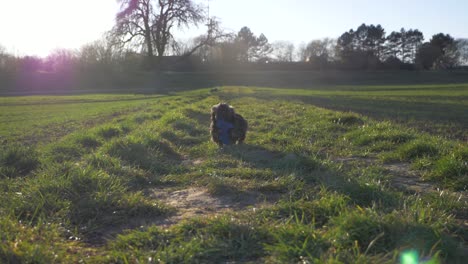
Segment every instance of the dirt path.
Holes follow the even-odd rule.
[[[342,162],[345,166],[353,162],[360,162],[367,166],[377,164],[382,167],[391,175],[390,182],[391,186],[397,189],[416,194],[422,194],[435,193],[441,196],[450,194],[459,198],[458,200],[468,205],[468,197],[467,192],[455,192],[439,188],[433,183],[422,180],[420,173],[414,170],[412,170],[410,164],[403,162],[387,164],[378,164],[378,160],[374,158],[352,157],[347,158],[337,158],[331,159],[335,162]],[[456,212],[454,216],[456,221],[464,228],[468,230],[468,210],[463,210],[460,212]]]
[[[402,162],[386,164],[380,164],[376,158],[350,157],[346,158],[335,158],[331,161],[343,163],[344,165],[348,165],[352,162],[358,162],[362,163],[366,166],[373,165],[377,165],[385,169],[391,176],[390,180],[390,184],[394,187],[398,189],[408,191],[408,192],[419,193],[440,192],[440,188],[439,188],[432,183],[422,180],[420,173],[412,169],[409,163]]]
[[[210,194],[207,188],[201,187],[191,187],[187,189],[177,190],[172,191],[165,189],[152,189],[149,195],[152,198],[174,207],[176,210],[175,214],[169,217],[155,221],[155,224],[165,227],[171,226],[185,219],[196,217],[211,217],[227,213],[248,210],[256,210],[260,208],[264,208],[272,205],[279,200],[280,195],[274,193],[267,195],[254,192],[245,192],[238,194],[224,194],[220,196],[214,196]]]
[[[217,196],[211,195],[206,187],[190,187],[185,189],[161,188],[148,189],[145,194],[150,198],[171,206],[175,209],[174,213],[158,217],[145,217],[133,218],[124,224],[115,226],[109,226],[96,231],[94,235],[87,238],[85,242],[95,247],[98,247],[106,244],[108,240],[114,239],[116,235],[121,234],[123,230],[141,228],[155,225],[163,228],[167,228],[177,224],[184,220],[199,217],[215,217],[220,215],[248,210],[255,211],[259,209],[271,206],[279,200],[281,195],[276,193],[272,193],[267,195],[256,192],[244,192],[236,194],[229,193]]]

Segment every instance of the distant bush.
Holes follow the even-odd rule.
[[[70,161],[78,158],[82,155],[83,151],[83,150],[80,146],[69,143],[63,142],[50,146],[48,152],[48,156],[55,162],[61,163],[66,161]]]
[[[306,260],[316,260],[318,256],[322,255],[323,253],[327,251],[330,245],[321,235],[318,231],[308,225],[296,224],[291,225],[285,225],[275,229],[272,233],[275,242],[270,245],[265,246],[267,252],[268,252],[280,262],[289,263],[310,263]]]
[[[344,211],[349,202],[349,197],[341,194],[323,191],[319,194],[324,196],[322,196],[318,199],[310,201],[304,200],[299,200],[294,202],[288,201],[280,201],[277,206],[263,211],[262,214],[265,216],[272,217],[276,219],[298,219],[303,224],[314,224],[317,228],[321,227],[327,223],[331,217],[337,216]]]
[[[109,139],[113,137],[119,136],[122,132],[120,129],[112,126],[107,126],[102,128],[98,131],[98,135],[99,135],[106,139]]]
[[[421,139],[419,140],[413,141],[406,144],[400,147],[397,151],[399,155],[399,157],[403,160],[412,160],[416,158],[429,157],[433,157],[438,155],[439,153],[439,146],[434,142],[433,142],[426,140]]]
[[[395,128],[394,124],[387,122],[382,122],[374,125],[364,126],[358,130],[351,132],[348,136],[352,142],[358,145],[363,146],[370,145],[374,144],[378,142],[389,142],[393,144],[401,144],[409,141],[415,137],[410,131],[406,131]]]
[[[362,125],[364,122],[361,118],[356,115],[346,113],[331,119],[332,122],[340,125],[344,125],[348,126],[355,125]]]
[[[331,220],[330,226],[331,228],[327,235],[333,242],[334,246],[340,249],[351,248],[357,244],[362,252],[379,253],[387,253],[389,248],[400,248],[410,247],[416,249],[420,252],[428,252],[440,250],[445,254],[451,258],[459,258],[456,242],[453,238],[442,233],[436,225],[432,225],[422,222],[415,223],[411,214],[402,215],[397,212],[385,215],[380,215],[369,209],[358,210],[346,212]],[[426,213],[428,217],[435,216],[434,210],[430,213],[426,212],[427,208],[413,208],[415,215]],[[441,223],[444,220],[440,219]]]
[[[76,138],[76,142],[78,143],[85,148],[94,149],[95,149],[101,145],[101,143],[98,139],[93,136],[89,135],[80,135]]]
[[[134,165],[137,165],[148,170],[151,166],[152,162],[150,158],[151,154],[147,147],[140,142],[136,142],[131,140],[119,140],[112,143],[109,148],[108,152],[111,156],[115,156]]]
[[[39,162],[36,151],[30,148],[22,146],[13,146],[3,150],[0,154],[0,177],[11,177],[22,176],[26,175],[35,169],[39,166]]]
[[[447,184],[452,185],[451,187],[453,187],[458,190],[466,190],[468,187],[468,148],[464,148],[460,149],[449,155],[443,157],[436,162],[434,171],[431,177],[437,179],[441,180]]]
[[[138,124],[141,124],[148,120],[152,119],[155,117],[152,115],[148,114],[144,113],[146,114],[139,114],[133,118],[133,121]]]

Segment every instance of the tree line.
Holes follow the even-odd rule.
[[[116,24],[101,40],[85,45],[77,51],[57,50],[44,59],[31,56],[13,56],[0,47],[0,77],[13,75],[19,72],[70,72],[91,73],[130,72],[143,69],[150,70],[168,70],[224,69],[253,67],[257,69],[312,70],[336,69],[340,70],[419,69],[423,70],[440,69],[449,69],[468,64],[468,40],[457,40],[448,34],[440,33],[432,36],[426,41],[422,32],[417,29],[403,29],[387,33],[381,25],[361,25],[344,33],[336,39],[329,38],[309,41],[309,43],[297,45],[287,41],[270,42],[264,34],[256,34],[247,26],[242,28],[237,32],[230,32],[223,30],[218,19],[206,16],[206,9],[190,0],[118,0],[122,6],[116,16]],[[175,36],[176,29],[188,28],[192,26],[206,26],[206,33],[187,41],[182,41]]]

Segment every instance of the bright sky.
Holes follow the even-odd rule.
[[[433,34],[441,32],[448,33],[457,38],[468,38],[468,1],[461,0],[311,0],[210,0],[210,13],[220,19],[224,28],[237,31],[243,26],[249,26],[255,34],[264,33],[270,41],[281,40],[289,40],[295,43],[307,42],[313,39],[328,37],[336,38],[344,32],[361,24],[380,24],[389,32],[404,28],[416,28],[422,31],[428,39]],[[77,49],[84,44],[99,39],[102,34],[113,26],[118,6],[115,0],[0,0],[0,44],[9,51],[19,55],[37,55],[44,56],[54,49],[61,48]],[[200,34],[202,29],[178,32],[177,37],[184,39]],[[206,4],[209,0],[195,0]]]
[[[113,27],[115,14],[117,13],[118,7],[115,0],[0,0],[0,44],[10,52],[19,55],[34,55],[45,56],[50,52],[56,49],[61,48],[77,49],[84,44],[100,39],[103,33]]]

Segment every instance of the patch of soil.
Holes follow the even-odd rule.
[[[158,217],[143,217],[133,218],[128,222],[121,225],[113,226],[109,226],[93,232],[93,234],[84,239],[84,242],[91,246],[96,247],[102,246],[123,232],[123,230],[128,230],[147,227],[148,226],[155,225],[166,228],[176,224],[183,220],[195,217],[211,217],[227,213],[236,212],[244,210],[254,210],[271,206],[280,199],[281,194],[277,193],[264,194],[256,192],[228,193],[218,196],[214,196],[209,193],[207,188],[197,187],[192,187],[187,189],[177,190],[169,188],[156,188],[147,191],[146,195],[153,199],[164,203],[174,208],[175,212],[169,215]]]
[[[410,168],[410,164],[406,163],[396,163],[392,164],[385,164],[382,166],[394,176],[391,179],[392,185],[398,188],[402,189],[406,189],[409,191],[417,193],[425,193],[437,191],[437,189],[432,183],[422,181],[419,174]]]
[[[181,163],[182,166],[190,167],[193,166],[197,166],[203,164],[205,161],[202,159],[197,159],[193,160],[186,158],[188,157],[183,157],[183,159]]]
[[[214,196],[210,194],[206,188],[196,187],[192,187],[187,189],[173,191],[169,191],[164,189],[153,189],[149,194],[151,198],[156,199],[175,208],[177,212],[172,216],[154,221],[153,224],[159,225],[165,227],[171,226],[185,219],[202,216],[213,216],[231,212],[241,211],[250,208],[253,210],[270,206],[280,199],[280,194],[264,194],[253,192],[245,192],[237,194],[228,193],[221,196]]]
[[[371,165],[378,162],[376,158],[366,157],[361,157],[353,156],[351,157],[340,157],[332,158],[333,163],[334,162],[337,162],[346,163],[358,161],[356,162],[362,162],[368,165]]]

